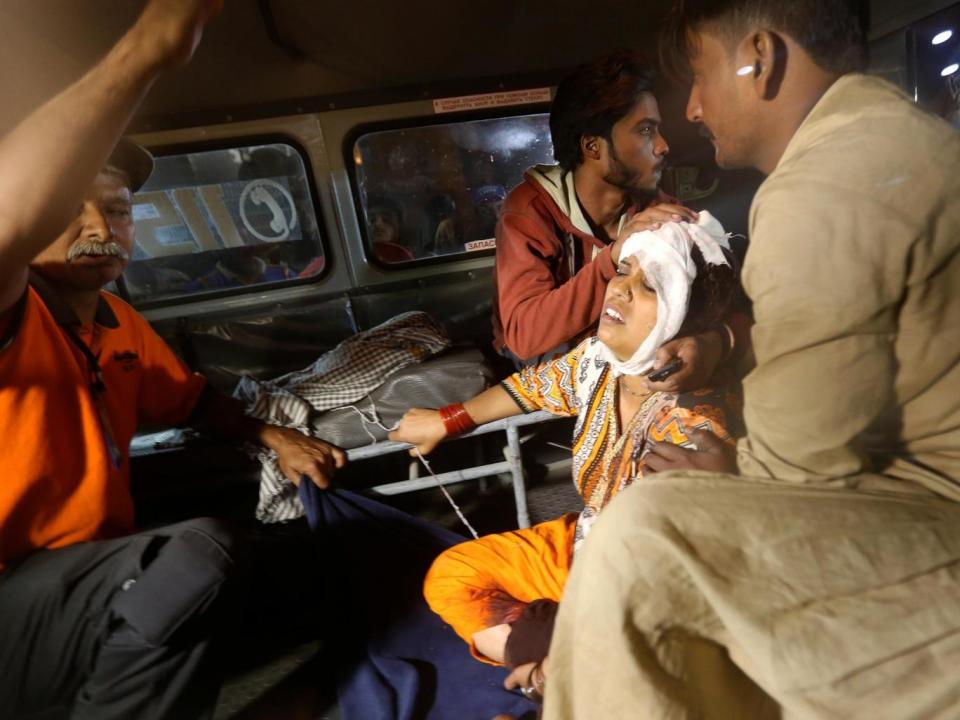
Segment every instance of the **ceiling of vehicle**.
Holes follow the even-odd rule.
[[[487,0],[483,3],[365,0],[349,3],[326,3],[313,0],[227,0],[222,16],[210,27],[190,67],[160,79],[143,110],[152,116],[297,98],[567,68],[608,48],[643,43],[650,36],[669,1],[624,4],[611,0],[595,0],[591,3],[543,0]],[[0,84],[5,98],[4,119],[36,104],[88,67],[133,20],[141,3],[93,0],[6,0],[0,8]],[[609,21],[615,12],[623,22]]]
[[[483,2],[420,0],[355,0],[349,4],[312,0],[227,0],[223,14],[210,28],[190,68],[167,75],[156,84],[142,111],[147,116],[165,116],[302,98],[410,87],[434,95],[453,81],[546,73],[552,76],[611,48],[631,46],[655,54],[654,37],[671,0],[627,2],[620,0],[487,0]],[[5,0],[0,8],[0,84],[4,100],[0,109],[0,129],[4,129],[89,67],[134,20],[142,3],[110,0]],[[883,34],[952,3],[935,0],[872,0],[875,34]]]

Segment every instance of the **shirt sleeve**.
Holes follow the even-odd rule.
[[[556,415],[573,416],[578,414],[579,404],[577,397],[577,377],[585,343],[581,343],[578,347],[566,354],[535,366],[529,366],[505,379],[501,384],[523,411],[528,413],[538,410],[546,410]]]
[[[206,385],[206,380],[202,375],[192,372],[142,317],[137,316],[140,326],[143,377],[139,392],[139,419],[151,424],[169,426],[180,425],[189,417]]]
[[[890,211],[850,189],[826,185],[822,179],[793,174],[762,190],[754,202],[751,241],[743,276],[744,285],[753,302],[754,323],[752,335],[756,366],[744,383],[747,435],[737,448],[740,473],[790,480],[842,477],[869,470],[869,448],[884,444],[884,437],[896,437],[895,358],[893,343],[896,336],[898,306],[909,264],[906,240],[914,236],[900,212]]]
[[[565,283],[558,285],[558,264],[564,261],[563,239],[556,236],[556,228],[547,226],[540,217],[520,212],[505,212],[497,226],[496,272],[498,293],[498,304],[504,335],[504,344],[518,357],[527,359],[536,357],[580,336],[599,319],[606,285],[615,272],[608,246]]]

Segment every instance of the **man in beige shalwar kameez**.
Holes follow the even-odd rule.
[[[756,367],[745,381],[747,434],[738,447],[735,468],[706,436],[696,453],[663,449],[661,469],[693,468],[643,479],[610,504],[573,566],[549,655],[546,718],[959,718],[960,701],[960,138],[954,129],[918,109],[891,84],[852,71],[861,65],[864,33],[851,3],[823,0],[726,0],[706,9],[688,0],[673,25],[694,76],[687,116],[710,132],[722,167],[753,166],[769,175],[753,201],[743,283],[754,304]]]

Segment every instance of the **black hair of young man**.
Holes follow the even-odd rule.
[[[822,69],[839,75],[864,69],[867,61],[867,33],[869,25],[869,4],[864,0],[676,0],[665,24],[660,43],[660,63],[672,77],[687,78],[690,73],[688,61],[691,51],[692,33],[706,29],[728,43],[731,49],[753,25],[788,34],[799,44]]]
[[[583,162],[580,140],[585,134],[610,139],[613,125],[631,111],[644,93],[653,93],[654,74],[649,64],[637,53],[627,50],[619,50],[578,67],[559,84],[550,112],[550,126],[556,160],[564,170],[571,171]]]

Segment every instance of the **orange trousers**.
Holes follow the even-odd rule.
[[[517,619],[527,604],[537,599],[547,599],[559,602],[570,570],[577,514],[572,513],[525,529],[490,535],[457,545],[442,553],[433,563],[424,581],[424,594],[429,607],[444,619],[469,646],[474,657],[488,663],[497,664],[477,652],[471,636],[478,631]]]

